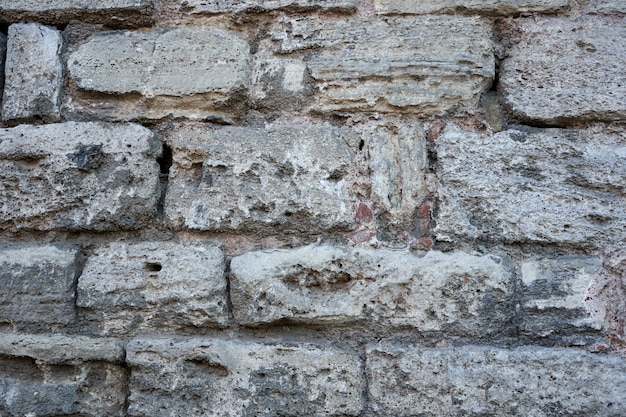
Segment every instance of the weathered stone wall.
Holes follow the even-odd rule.
[[[0,417],[73,416],[626,416],[626,22],[626,1],[611,0],[0,0],[0,329]]]

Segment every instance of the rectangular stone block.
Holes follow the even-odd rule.
[[[464,110],[475,106],[481,94],[492,82],[495,67],[488,27],[479,18],[445,17],[423,17],[368,21],[354,19],[333,21],[325,21],[315,18],[285,19],[273,31],[277,54],[290,54],[303,57],[314,88],[313,100],[309,110],[316,112],[353,111],[372,111],[402,113],[440,114],[452,109]]]
[[[63,81],[63,69],[60,57],[62,38],[60,32],[55,29],[33,23],[14,24],[9,27],[7,42],[7,55],[5,67],[5,80],[2,107],[2,119],[6,121],[18,121],[36,119],[42,119],[46,121],[57,121],[60,117],[59,96]]]
[[[351,193],[349,177],[354,167],[353,160],[359,144],[359,137],[351,129],[308,126],[272,126],[265,128],[226,127],[216,128],[205,125],[187,126],[170,130],[165,141],[172,147],[173,159],[165,203],[165,215],[172,226],[203,230],[262,230],[271,227],[281,227],[283,232],[293,230],[310,232],[332,228],[349,228],[354,221],[354,197]]]
[[[33,21],[56,25],[68,23],[72,20],[79,20],[85,22],[101,24],[116,27],[130,27],[148,25],[154,21],[153,15],[154,11],[154,0],[58,0],[50,1],[28,0],[0,0],[0,21],[4,22]]]
[[[413,327],[422,332],[443,332],[473,337],[505,332],[514,314],[514,277],[501,258],[489,256],[478,256],[460,252],[445,253],[430,251],[421,257],[405,250],[335,247],[329,246],[308,246],[295,249],[250,252],[233,258],[231,264],[231,298],[235,320],[244,326],[284,321],[309,324],[334,324],[361,323],[375,325]]]
[[[223,13],[255,12],[287,9],[301,11],[315,10],[328,11],[355,11],[359,3],[359,0],[180,0],[181,6],[181,10],[188,11],[192,13],[204,13],[208,14]]]
[[[241,116],[245,111],[247,91],[250,76],[248,63],[249,47],[247,41],[232,33],[213,28],[201,27],[180,27],[147,32],[100,32],[81,44],[69,57],[68,64],[69,74],[75,86],[68,104],[70,111],[103,117],[115,120],[156,119],[168,116],[201,119],[214,118],[229,121]]]
[[[502,63],[500,75],[500,89],[505,106],[509,108],[515,118],[525,122],[553,125],[571,124],[576,121],[612,121],[623,120],[626,116],[626,74],[622,69],[626,64],[626,24],[624,19],[606,19],[599,17],[587,17],[577,20],[557,18],[526,19],[518,21],[519,29],[523,34],[523,39],[508,51],[508,56]]]
[[[308,345],[297,346],[211,339],[186,339],[182,340],[156,339],[152,340],[134,340],[129,343],[127,361],[133,368],[130,384],[128,416],[167,415],[177,415],[181,416],[198,415],[231,417],[280,415],[285,416],[358,416],[364,406],[362,396],[365,385],[361,373],[361,362],[356,354]]]
[[[67,325],[75,319],[74,303],[75,299],[76,280],[79,270],[77,250],[52,246],[25,246],[21,247],[4,248],[0,250],[0,324],[7,324],[17,329],[42,330]]]
[[[156,242],[129,244],[118,242],[97,248],[87,261],[78,283],[77,300],[81,320],[85,320],[85,325],[96,329],[99,333],[124,335],[144,331],[162,332],[179,330],[196,331],[200,328],[224,326],[228,322],[226,268],[224,254],[218,246],[213,244],[184,245],[171,242]]]
[[[490,15],[513,15],[521,13],[536,12],[554,12],[565,8],[569,6],[569,0],[499,0],[493,1],[475,0],[374,0],[374,5],[378,14],[418,14],[441,13],[464,13],[473,14],[478,13]]]
[[[13,128],[0,129],[0,158],[2,165],[0,172],[0,224],[3,228],[49,230],[54,229],[77,230],[104,230],[135,229],[146,225],[155,217],[159,192],[159,167],[156,160],[162,150],[151,131],[139,125],[67,122],[40,126],[21,125]]]
[[[119,363],[124,361],[124,349],[120,342],[82,337],[0,334],[0,410],[3,416],[54,416],[77,415],[89,417],[103,416],[120,417],[125,416],[126,387],[128,383],[128,371]]]
[[[626,216],[621,193],[626,185],[626,142],[624,132],[605,132],[589,130],[539,129],[517,127],[489,136],[462,130],[452,125],[446,128],[437,141],[437,174],[439,181],[438,193],[441,200],[435,233],[438,240],[455,241],[466,239],[509,243],[513,242],[572,245],[583,248],[605,247],[612,242],[622,242],[626,236]]]
[[[600,415],[605,416],[619,416],[626,413],[626,397],[622,386],[626,383],[626,364],[620,356],[595,355],[581,350],[532,347],[525,347],[508,350],[490,347],[466,346],[455,348],[438,349],[382,343],[368,348],[366,370],[369,381],[369,401],[374,415],[413,416],[421,415],[526,416]]]

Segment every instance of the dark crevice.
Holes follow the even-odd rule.
[[[170,169],[173,163],[173,157],[171,148],[167,145],[163,143],[162,151],[162,155],[156,159],[158,164],[159,164],[160,170],[159,178],[160,182],[160,194],[159,199],[157,205],[157,215],[159,219],[163,218],[165,198],[169,181],[169,175]]]

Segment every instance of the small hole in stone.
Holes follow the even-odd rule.
[[[159,263],[146,263],[145,268],[147,271],[156,272],[160,271],[162,269],[162,265]]]

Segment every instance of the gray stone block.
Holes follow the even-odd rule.
[[[8,324],[17,329],[49,329],[69,324],[75,319],[74,303],[75,299],[76,279],[79,272],[77,253],[76,249],[68,249],[52,246],[24,246],[0,249],[0,323]]]
[[[67,104],[70,111],[85,112],[116,120],[147,119],[157,119],[170,115],[176,117],[188,117],[194,119],[219,118],[226,120],[241,116],[245,109],[247,91],[250,75],[248,60],[249,48],[247,41],[232,33],[218,29],[203,27],[182,27],[146,32],[104,32],[98,33],[83,43],[69,56],[68,65],[70,76],[79,89]],[[91,95],[86,92],[108,93],[108,96]]]
[[[437,239],[444,241],[457,241],[461,239],[477,239],[495,242],[553,243],[587,248],[604,247],[612,242],[622,242],[626,235],[626,219],[621,194],[626,184],[626,139],[623,132],[600,132],[592,130],[534,129],[518,127],[489,136],[462,130],[452,125],[447,127],[437,141],[437,151],[440,205],[435,232]]]
[[[156,159],[161,150],[151,131],[138,125],[126,124],[86,123],[69,122],[39,126],[23,125],[7,129],[0,129],[0,159],[2,163],[0,174],[0,226],[7,228],[47,230],[54,229],[83,230],[103,230],[134,229],[144,226],[155,217],[159,192],[159,168]]]
[[[478,13],[490,15],[513,15],[521,13],[536,12],[552,12],[564,9],[569,6],[570,0],[501,0],[495,1],[473,0],[374,0],[374,5],[378,14],[418,14],[441,13],[464,13],[473,14]]]
[[[591,354],[581,350],[569,349],[526,347],[508,350],[489,347],[466,346],[455,348],[439,349],[383,343],[368,348],[366,370],[369,380],[368,384],[370,404],[375,415],[412,416],[427,415],[518,416],[561,416],[565,415],[596,416],[620,416],[626,413],[626,396],[623,387],[626,382],[626,364],[622,357]]]
[[[165,215],[173,226],[204,230],[247,230],[280,226],[283,231],[296,230],[303,231],[322,230],[333,227],[348,228],[354,221],[354,197],[351,193],[349,176],[352,172],[354,155],[358,151],[359,137],[351,129],[308,126],[273,126],[262,128],[187,126],[171,130],[166,139],[174,154],[165,203]]]
[[[513,297],[515,282],[512,272],[507,269],[503,259],[490,256],[478,256],[460,252],[445,253],[430,251],[421,257],[406,250],[399,250],[321,246],[308,246],[295,249],[251,252],[233,258],[231,264],[231,297],[235,321],[245,325],[256,325],[287,320],[291,322],[311,324],[379,323],[389,326],[413,327],[422,332],[443,332],[465,336],[480,337],[505,331],[515,312]]]
[[[281,10],[285,9],[302,11],[307,10],[336,11],[355,11],[359,4],[359,0],[179,0],[181,4],[181,9],[187,12],[207,14],[224,13],[255,12],[264,11]]]
[[[626,14],[626,3],[622,0],[595,0],[587,4],[585,11],[592,13],[596,13],[608,15],[622,14]]]
[[[88,259],[78,283],[77,299],[81,320],[87,320],[84,324],[102,334],[131,334],[141,330],[157,332],[182,330],[195,331],[200,328],[224,326],[228,322],[226,269],[224,255],[219,247],[213,244],[184,245],[168,242],[150,242],[137,244],[113,243],[97,248]]]
[[[308,345],[296,346],[210,339],[155,340],[134,340],[129,343],[127,361],[133,368],[130,384],[128,416],[165,415],[201,415],[230,417],[249,416],[352,416],[359,415],[364,405],[362,395],[364,387],[360,359],[356,354]]]
[[[63,70],[60,57],[60,52],[62,41],[60,32],[55,29],[33,23],[11,25],[8,32],[4,92],[2,106],[2,120],[17,121],[41,118],[47,121],[57,121],[60,117],[59,96],[63,81]]]
[[[525,122],[559,125],[570,124],[576,121],[606,121],[623,120],[626,116],[626,74],[622,69],[626,64],[626,25],[623,19],[606,19],[598,17],[585,17],[577,20],[558,18],[525,19],[518,22],[519,29],[524,35],[521,41],[511,48],[501,67],[499,88],[505,105],[515,117]]]
[[[3,93],[4,89],[4,80],[5,74],[4,74],[7,43],[6,35],[0,32],[0,93]],[[2,94],[0,94],[0,110],[2,103]],[[1,113],[0,116],[1,119]]]
[[[474,18],[428,16],[424,17],[367,21],[357,19],[329,21],[314,18],[286,19],[273,29],[273,38],[277,45],[275,53],[302,55],[316,91],[310,109],[315,112],[350,111],[372,111],[402,113],[440,114],[450,110],[465,110],[475,106],[482,92],[491,84],[495,69],[489,30],[482,20]]]

